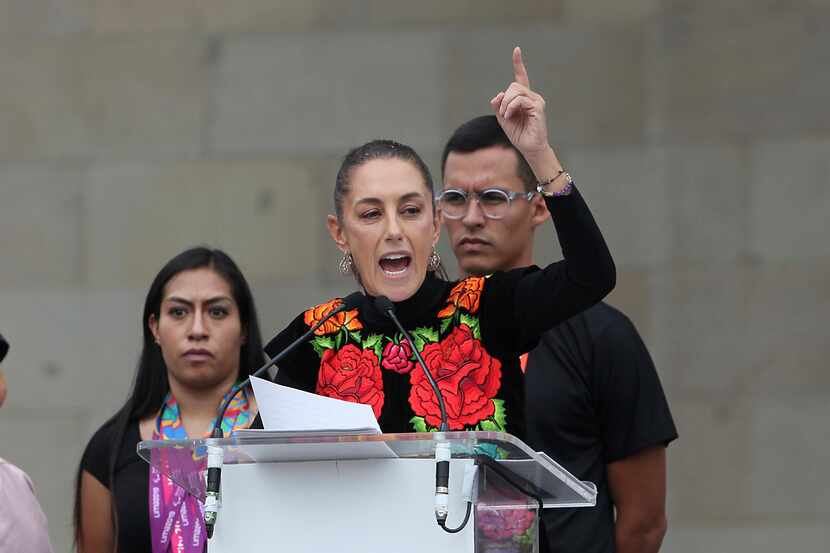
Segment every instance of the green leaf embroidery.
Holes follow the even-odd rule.
[[[493,419],[485,419],[479,423],[479,429],[483,431],[490,431],[497,432],[501,430]]]
[[[411,423],[415,432],[429,432],[424,418],[416,416],[410,419],[410,423]]]
[[[378,334],[372,334],[366,338],[366,339],[362,344],[362,349],[372,349],[376,355],[379,360],[382,356],[382,341],[383,337]]]
[[[314,341],[319,344],[322,348],[330,349],[334,347],[334,342],[330,337],[324,336],[317,336]]]
[[[311,343],[313,348],[318,355],[322,357],[326,350],[334,348],[334,343],[330,337],[317,336]]]
[[[445,334],[448,328],[452,322],[452,318],[450,316],[449,318],[443,319],[441,323],[440,332],[441,334]]]
[[[377,344],[381,342],[382,336],[378,334],[372,334],[363,341],[362,346],[363,349],[367,349],[374,348]]]
[[[353,340],[357,342],[357,344],[361,344],[362,338],[360,331],[355,331],[348,333],[348,330],[347,332]]]
[[[475,339],[480,340],[481,338],[479,321],[477,317],[470,316],[462,313],[460,317],[460,322],[465,325],[469,327]]]
[[[421,336],[413,334],[413,338],[414,344],[412,344],[414,348],[418,350],[420,352],[422,352],[425,345],[425,341]]]
[[[430,342],[438,342],[439,339],[438,334],[433,328],[427,327],[420,327],[415,329],[414,333],[422,337],[425,341]]]
[[[343,340],[344,335],[345,334],[341,332],[336,335],[335,342],[335,349],[339,350],[341,348]]]
[[[414,344],[412,344],[419,352],[423,351],[424,346],[428,343],[434,343],[439,341],[439,335],[435,330],[429,327],[418,327],[410,333],[413,338]]]
[[[498,399],[492,399],[493,403],[495,407],[495,411],[492,418],[496,424],[502,432],[506,431],[507,414],[504,405],[504,400]]]
[[[535,519],[524,533],[514,535],[512,539],[516,543],[524,545],[531,545],[534,543],[536,536],[536,521]]]

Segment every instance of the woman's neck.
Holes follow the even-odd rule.
[[[182,423],[189,438],[201,438],[210,432],[212,423],[216,416],[224,395],[230,390],[235,381],[235,376],[209,389],[195,389],[185,386],[171,378],[170,383],[171,392],[175,398],[178,405]]]
[[[449,283],[436,277],[433,273],[428,273],[418,289],[411,297],[399,302],[395,302],[395,311],[398,318],[405,326],[410,326],[430,316],[433,312],[437,312],[436,308],[441,297]],[[381,312],[375,307],[372,296],[368,296],[361,311],[361,315],[370,325],[393,330],[393,324],[386,314]]]

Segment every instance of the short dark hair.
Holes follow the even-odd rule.
[[[535,175],[524,157],[508,138],[498,121],[495,115],[478,116],[468,121],[457,128],[444,147],[441,165],[443,179],[447,158],[451,152],[469,153],[494,146],[500,146],[511,149],[516,153],[517,159],[516,173],[523,183],[526,191],[534,191],[537,183]]]

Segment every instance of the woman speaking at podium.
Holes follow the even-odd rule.
[[[449,430],[496,430],[524,437],[522,373],[519,366],[519,355],[533,348],[541,333],[601,300],[615,285],[613,260],[588,208],[549,144],[543,97],[531,90],[519,48],[513,54],[515,81],[490,102],[507,136],[529,163],[539,183],[538,192],[519,194],[480,190],[468,195],[463,191],[444,191],[435,202],[432,179],[426,165],[411,147],[385,140],[374,140],[349,152],[338,171],[334,191],[335,215],[328,215],[328,230],[343,255],[338,267],[343,274],[353,274],[366,295],[355,310],[341,312],[322,325],[312,338],[282,360],[276,382],[329,397],[371,405],[384,432],[430,431],[438,428],[442,418],[437,396],[412,351],[417,350],[433,375],[445,405]],[[451,282],[446,280],[435,246],[439,239],[442,210],[481,209],[484,217],[501,218],[519,202],[538,201],[538,193],[552,216],[565,259],[542,268],[532,267]],[[343,303],[337,298],[311,308],[301,314],[265,348],[272,357]],[[413,340],[406,340],[388,314],[390,306]],[[487,248],[486,236],[478,234],[469,247]]]

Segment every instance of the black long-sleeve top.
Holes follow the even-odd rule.
[[[523,376],[519,364],[519,355],[533,349],[542,333],[601,300],[615,285],[615,267],[604,239],[576,187],[570,195],[546,199],[565,259],[542,268],[534,266],[451,282],[438,279],[430,273],[413,297],[395,304],[396,315],[413,338],[413,344],[406,342],[389,319],[374,307],[373,298],[366,296],[356,309],[336,315],[316,331],[314,338],[284,358],[275,381],[279,383],[330,397],[371,405],[384,432],[432,431],[440,425],[440,412],[433,392],[411,350],[417,348],[428,365],[444,397],[450,430],[495,430],[525,437]],[[269,355],[275,355],[342,302],[338,298],[306,310],[265,347]]]

